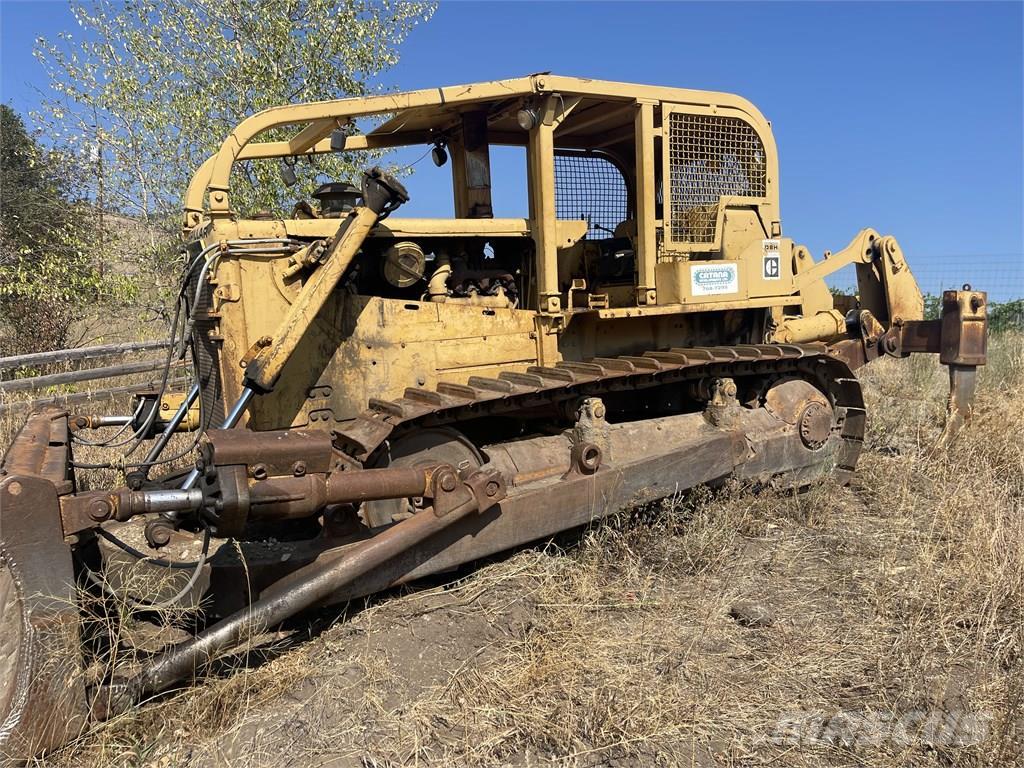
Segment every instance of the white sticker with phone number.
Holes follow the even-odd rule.
[[[721,262],[723,263],[691,265],[691,290],[693,296],[701,296],[737,293],[739,289],[738,282],[738,270],[736,262]]]

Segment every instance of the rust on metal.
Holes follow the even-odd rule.
[[[308,474],[304,476],[279,476],[252,483],[248,488],[248,510],[253,519],[290,518],[306,517],[316,513],[329,504],[358,503],[369,500],[428,496],[433,497],[437,492],[433,478],[439,466],[411,468],[390,468],[335,472],[328,474]]]
[[[945,426],[936,445],[937,450],[946,448],[972,417],[972,407],[977,385],[977,368],[987,362],[987,293],[965,287],[961,290],[944,291],[941,316],[938,320],[902,322],[891,327],[882,340],[884,351],[891,355],[902,357],[914,353],[938,354],[940,363],[947,365],[950,385]]]
[[[64,541],[58,511],[58,499],[54,483],[39,476],[12,474],[0,478],[0,636],[3,648],[0,660],[0,759],[20,759],[74,739],[87,724],[82,658],[79,646],[79,616],[71,555]]]
[[[939,357],[941,363],[953,366],[977,366],[986,364],[987,340],[987,296],[984,292],[968,290],[965,286],[965,290],[944,292],[942,303],[942,318],[941,345]]]
[[[945,291],[942,299],[941,318],[932,320],[903,321],[894,325],[885,333],[882,341],[885,353],[902,357],[914,353],[938,354],[940,363],[947,365],[980,366],[987,362],[987,293],[965,289],[957,291]]]
[[[242,638],[254,636],[289,617],[330,597],[360,577],[398,558],[416,545],[474,512],[485,512],[505,497],[505,484],[499,473],[489,470],[475,473],[465,481],[465,494],[461,501],[443,514],[422,512],[403,521],[347,552],[343,558],[331,561],[317,561],[292,574],[293,580],[286,591],[268,591],[249,606],[184,644],[170,649],[152,662],[136,677],[115,684],[98,693],[96,714],[107,716],[122,709],[142,697],[163,691],[176,682],[195,675],[222,652],[238,643]]]
[[[50,481],[60,494],[71,492],[73,488],[70,470],[70,432],[67,420],[68,411],[55,407],[46,407],[30,415],[21,429],[15,436],[4,457],[0,470],[10,474],[21,474],[37,476]]]
[[[905,356],[912,353],[937,353],[941,346],[942,328],[942,320],[932,320],[928,321],[907,321],[891,329],[886,338],[886,351],[897,356]]]
[[[119,488],[110,490],[88,491],[62,497],[60,501],[60,515],[64,537],[87,529],[94,528],[100,523],[113,520],[126,521],[136,516],[167,511],[196,511],[204,502],[203,494],[199,489],[183,490],[154,490],[138,491],[127,488]]]
[[[96,580],[73,584],[72,558],[101,566],[107,590],[127,594],[121,575],[136,566],[177,570],[173,591],[205,610],[184,642],[136,668],[116,668],[93,703],[100,717],[194,675],[239,641],[307,608],[346,600],[457,566],[693,487],[733,477],[792,487],[807,486],[827,471],[847,482],[863,448],[866,408],[854,371],[884,355],[935,354],[950,370],[950,403],[943,445],[966,423],[987,344],[986,294],[965,288],[944,293],[941,318],[925,321],[922,294],[896,238],[866,227],[822,261],[782,232],[777,151],[770,124],[753,105],[734,95],[539,74],[504,81],[269,108],[243,121],[196,172],[185,195],[184,333],[195,377],[185,395],[140,398],[172,416],[158,437],[152,429],[105,465],[125,472],[124,485],[76,492],[71,429],[143,428],[139,417],[79,416],[53,407],[30,415],[0,468],[0,618],[17,651],[0,657],[0,699],[8,709],[0,750],[27,755],[68,738],[83,719],[81,668],[94,651],[78,645],[75,587],[101,594]],[[294,174],[295,158],[339,151],[372,153],[416,144],[450,165],[454,218],[422,219],[391,216],[409,197],[402,184],[376,167],[364,174],[360,189],[327,187],[310,202],[244,219],[231,192],[235,164],[274,157]],[[508,218],[491,194],[491,145],[523,147],[530,204],[526,218]],[[221,425],[200,435],[194,469],[164,474],[171,432],[188,420],[194,400],[200,423]],[[846,266],[857,271],[857,299],[834,299],[825,280]],[[151,585],[131,598],[150,608],[167,594]],[[31,632],[51,624],[69,630],[58,643]],[[750,188],[739,190],[732,176],[712,171],[734,164]],[[34,381],[72,381],[94,374],[76,371]],[[71,686],[67,703],[53,701],[58,680]],[[64,608],[26,595],[61,595]]]
[[[305,472],[326,472],[330,470],[332,461],[332,441],[330,433],[320,430],[291,430],[262,433],[233,429],[212,429],[205,432],[201,446],[200,454],[206,465],[262,465],[268,475],[293,475],[296,462],[303,462]]]
[[[543,395],[555,402],[581,398],[613,390],[640,389],[707,378],[729,378],[737,362],[744,362],[746,375],[794,372],[802,367],[813,368],[816,361],[834,360],[825,345],[816,344],[777,345],[777,352],[768,353],[755,347],[676,349],[677,356],[671,361],[658,361],[650,357],[626,356],[610,359],[594,359],[588,362],[603,371],[599,379],[572,382],[562,379],[531,374],[531,385],[525,390],[491,388],[488,382],[472,376],[463,396],[450,396],[441,404],[403,397],[390,401],[375,399],[359,417],[335,430],[338,441],[352,446],[357,459],[369,455],[398,428],[408,429],[428,419],[433,423],[455,423],[469,411],[495,416],[520,410]],[[637,366],[637,360],[646,360],[647,368]],[[509,378],[492,380],[496,383],[514,381]],[[373,430],[365,428],[365,424],[374,424]]]

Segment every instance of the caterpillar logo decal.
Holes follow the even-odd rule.
[[[780,243],[777,239],[763,240],[763,279],[768,280],[777,280],[781,279],[781,264],[779,247]]]

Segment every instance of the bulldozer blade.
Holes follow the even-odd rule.
[[[62,538],[58,499],[54,485],[46,479],[25,475],[9,475],[0,479],[0,723],[0,757],[9,762],[24,760],[74,739],[85,728],[87,711],[79,639],[79,617],[70,551]]]
[[[66,411],[50,408],[32,414],[11,445],[0,468],[0,762],[6,765],[22,761],[74,739],[86,725],[87,708],[80,645],[80,623],[71,553],[63,535],[58,494],[73,489],[67,477],[69,453]]]

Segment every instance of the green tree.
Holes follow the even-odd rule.
[[[924,305],[924,320],[936,320],[941,317],[942,305],[942,296],[930,293],[923,293]]]
[[[0,349],[7,354],[66,346],[75,317],[84,303],[96,300],[104,288],[95,249],[99,246],[94,209],[86,202],[80,179],[73,172],[75,165],[61,152],[47,151],[26,130],[23,120],[10,106],[0,104]]]
[[[1024,331],[1024,299],[1016,299],[999,303],[990,303],[988,310],[989,314],[989,327],[993,332],[1012,331]]]
[[[99,1],[72,4],[73,14],[85,33],[80,41],[65,33],[56,40],[37,40],[36,55],[46,68],[55,93],[37,117],[55,144],[90,148],[104,181],[104,205],[141,220],[145,225],[173,224],[187,183],[198,165],[214,152],[236,124],[252,113],[280,104],[364,95],[376,90],[373,80],[398,61],[397,48],[415,25],[430,18],[434,3],[355,0],[197,0],[171,3],[164,0]],[[323,158],[301,187],[286,192],[274,164],[264,161],[243,164],[234,183],[232,202],[242,211],[280,207],[309,190],[317,173],[341,179],[355,175],[351,161],[342,154]]]

